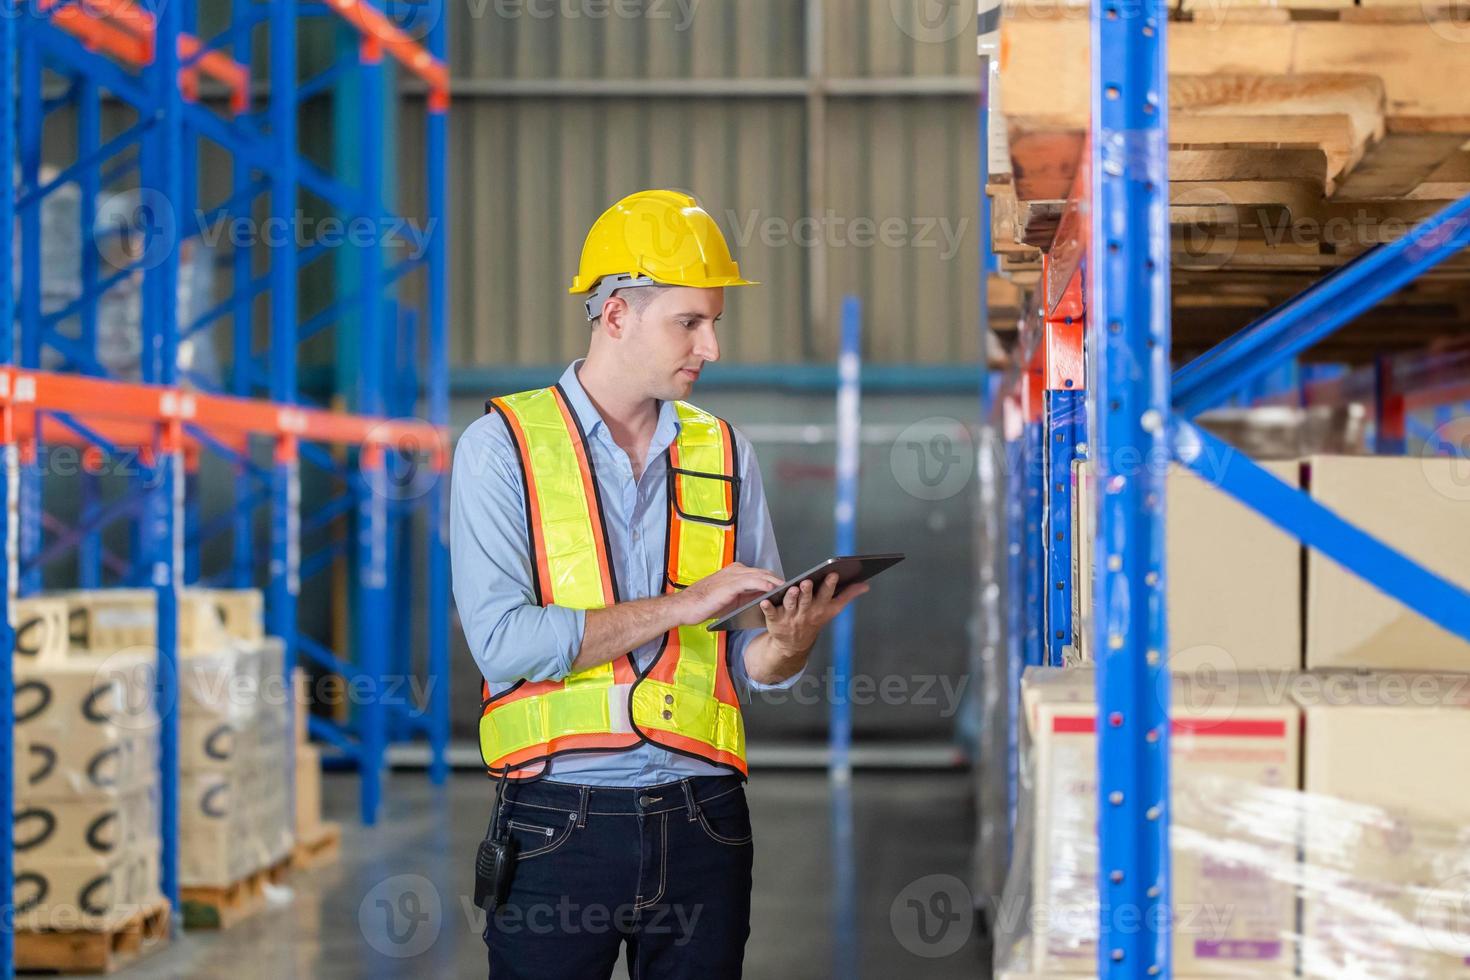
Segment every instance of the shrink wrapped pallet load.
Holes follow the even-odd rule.
[[[13,842],[15,849],[15,925],[18,930],[108,929],[158,898],[159,832],[158,716],[153,703],[154,662],[149,654],[119,653],[107,657],[79,655],[17,663],[15,670],[15,724],[13,749],[16,775]]]

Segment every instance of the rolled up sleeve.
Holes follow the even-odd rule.
[[[735,438],[738,457],[738,470],[742,478],[740,493],[736,560],[750,567],[770,570],[784,580],[785,576],[763,487],[763,483],[758,461],[750,441],[736,430]],[[772,684],[757,682],[751,678],[745,660],[746,650],[755,639],[766,632],[765,628],[733,630],[731,634],[731,658],[735,682],[752,691],[780,690],[789,688],[797,682],[804,671],[800,671],[785,680]]]
[[[451,479],[450,538],[453,595],[468,645],[486,681],[498,686],[524,679],[534,681],[566,677],[581,647],[585,626],[585,611],[556,606],[540,606],[536,599],[521,477],[504,421],[497,416],[485,416],[466,428],[455,449]]]

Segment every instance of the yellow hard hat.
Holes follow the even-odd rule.
[[[568,292],[593,294],[587,301],[588,320],[600,317],[602,304],[617,289],[646,285],[665,285],[707,288],[758,284],[743,278],[716,223],[692,196],[672,190],[650,190],[634,193],[617,202],[597,219],[585,239],[578,271]]]

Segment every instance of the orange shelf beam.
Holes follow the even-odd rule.
[[[450,84],[448,68],[391,21],[380,11],[358,0],[328,0],[328,5],[362,35],[365,54],[370,58],[376,57],[380,49],[385,50],[404,67],[424,81],[429,89],[429,110],[441,112],[447,110]]]
[[[371,450],[403,450],[429,455],[433,468],[443,470],[448,464],[448,432],[418,420],[388,419],[286,405],[262,400],[197,393],[169,387],[106,380],[70,374],[0,368],[0,409],[11,418],[1,428],[7,441],[14,441],[19,433],[33,431],[34,423],[21,421],[36,410],[64,411],[95,425],[94,419],[111,420],[122,425],[98,429],[103,435],[118,435],[133,445],[141,431],[126,424],[165,425],[175,430],[190,423],[233,445],[240,436],[258,435],[290,443],[303,441],[363,446]],[[43,425],[42,436],[50,434],[50,425]]]
[[[132,0],[93,0],[83,5],[58,7],[62,0],[41,0],[40,8],[43,13],[55,9],[50,19],[54,25],[75,37],[90,49],[101,50],[126,63],[141,67],[153,63],[156,21],[151,13],[133,5]],[[231,111],[238,114],[249,108],[249,73],[244,67],[221,51],[204,51],[204,43],[191,34],[181,33],[178,40],[178,52],[181,59],[188,60],[198,57],[198,62],[180,70],[181,87],[191,96],[197,91],[198,78],[201,74],[221,83],[229,90]]]

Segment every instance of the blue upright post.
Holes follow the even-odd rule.
[[[1006,493],[1005,497],[1006,565],[1005,587],[1009,600],[1006,604],[1007,711],[1007,797],[1009,840],[1013,841],[1019,801],[1019,753],[1020,687],[1025,659],[1024,549],[1025,537],[1025,457],[1023,437],[1018,433],[1016,438],[1004,441]],[[1003,402],[1002,432],[1008,436],[1014,427],[1020,429],[1020,407],[1015,398],[1005,398]]]
[[[300,493],[298,438],[289,434],[275,441],[270,478],[270,546],[268,626],[283,644],[283,680],[292,685],[297,652],[297,599],[300,587],[299,515]],[[298,148],[297,143],[297,12],[294,4],[276,3],[269,6],[268,22],[270,97],[268,117],[275,161],[270,192],[270,217],[279,228],[297,229]],[[298,403],[297,373],[298,339],[298,255],[293,240],[269,250],[271,303],[271,344],[268,352],[270,397],[275,402],[289,405]],[[294,773],[295,754],[293,742],[287,746],[287,769]],[[295,813],[294,784],[288,788],[287,814]],[[292,698],[288,707],[288,715],[299,709]],[[248,520],[240,530],[248,534]]]
[[[381,445],[364,446],[360,456],[360,474],[358,478],[358,536],[357,547],[359,594],[356,628],[361,638],[359,672],[371,680],[367,701],[357,706],[360,741],[359,746],[360,812],[364,825],[374,825],[382,791],[382,769],[386,746],[386,711],[383,703],[385,666],[383,661],[386,650],[382,640],[385,624],[384,608],[390,600],[386,586],[387,548],[387,498],[384,492],[387,477]]]
[[[254,298],[251,291],[253,250],[243,243],[244,236],[236,236],[233,252],[231,281],[232,299],[231,311],[232,359],[230,389],[236,396],[249,397],[253,392],[251,370],[254,362],[252,310]],[[233,530],[231,579],[235,588],[249,588],[256,584],[254,560],[254,508],[240,505],[253,490],[250,467],[243,461],[235,465],[236,506],[233,513]],[[222,218],[233,232],[250,219],[255,201],[247,195],[252,182],[252,168],[244,156],[236,154],[231,158],[232,209]],[[254,0],[232,0],[232,21],[237,32],[233,38],[232,57],[249,73],[252,65],[251,33],[247,25],[254,23],[256,5]],[[277,256],[268,256],[272,263]],[[248,462],[248,446],[245,453]]]
[[[31,22],[19,37],[18,56],[19,103],[18,108],[19,167],[21,187],[27,194],[39,187],[42,155],[43,103],[43,69],[41,53],[35,34],[37,26]],[[40,366],[42,327],[41,211],[43,200],[35,197],[20,213],[20,366],[34,369]],[[42,484],[39,466],[33,450],[19,464],[17,536],[22,570],[19,574],[18,591],[23,595],[37,592],[41,586],[41,568],[32,562],[42,547]],[[9,277],[11,266],[2,271]]]
[[[1028,418],[1024,427],[1024,513],[1023,536],[1024,588],[1024,662],[1028,667],[1046,663],[1046,646],[1043,635],[1045,610],[1044,593],[1046,552],[1043,547],[1042,533],[1045,508],[1044,487],[1045,431],[1038,409],[1035,418]]]
[[[1094,396],[1088,430],[1096,466],[1096,547],[1099,552],[1094,608],[1098,714],[1099,919],[1098,976],[1110,980],[1170,975],[1169,750],[1167,683],[1163,666],[1166,643],[1165,566],[1165,467],[1155,461],[1168,459],[1169,367],[1169,253],[1165,43],[1168,8],[1159,0],[1133,6],[1102,0],[1091,9],[1091,230],[1087,314],[1093,337],[1088,377]]]
[[[0,924],[0,980],[10,980],[14,976],[13,833],[14,795],[13,753],[8,747],[14,745],[13,683],[14,639],[9,609],[14,587],[14,569],[8,554],[0,562],[0,679],[0,741],[8,748],[0,754],[0,908],[5,912],[5,922]],[[14,194],[15,124],[14,55],[17,47],[14,0],[0,0],[0,162],[6,175],[7,189],[0,197],[0,230],[14,228]],[[14,303],[12,279],[8,271],[13,268],[13,235],[0,233],[0,274],[0,365],[10,365],[14,346]],[[0,473],[0,540],[9,540],[9,509],[10,475],[16,467],[16,449],[9,437],[7,419],[0,419],[0,459],[5,471]]]
[[[1064,650],[1072,641],[1072,546],[1073,542],[1071,468],[1083,430],[1081,417],[1085,409],[1082,392],[1075,390],[1049,390],[1045,392],[1046,432],[1046,472],[1044,477],[1047,497],[1046,522],[1043,531],[1046,570],[1045,591],[1045,633],[1046,663],[1060,667],[1064,661]]]
[[[856,873],[853,846],[850,751],[852,727],[850,693],[854,656],[854,608],[848,607],[832,622],[833,678],[829,740],[829,779],[833,797],[833,852],[835,913],[833,977],[855,978],[859,976]],[[834,514],[836,555],[855,554],[861,441],[861,300],[851,295],[844,299],[841,318],[841,343],[838,369],[836,471]]]
[[[87,295],[80,312],[80,345],[85,352],[97,360],[98,348],[98,296],[92,292],[100,273],[100,254],[96,240],[96,210],[98,197],[101,191],[99,164],[85,167],[79,177],[79,202],[80,282]],[[100,143],[100,92],[96,82],[80,72],[75,78],[77,105],[78,159],[89,159],[98,151]],[[85,534],[78,548],[78,585],[86,590],[100,588],[102,584],[102,533],[99,529]],[[102,506],[101,479],[84,467],[80,474],[80,520],[83,525],[96,518]],[[78,366],[83,373],[91,373],[90,367]]]
[[[184,204],[179,163],[182,152],[182,100],[177,81],[179,67],[178,46],[182,12],[178,3],[159,4],[155,14],[155,63],[147,80],[155,113],[154,126],[144,138],[143,188],[150,197],[145,208],[144,250],[151,260],[145,264],[143,292],[144,345],[140,372],[145,382],[172,386],[177,380],[178,296],[179,252]],[[164,423],[155,446],[155,459],[146,511],[144,543],[149,581],[155,591],[158,656],[156,692],[160,722],[161,822],[162,850],[161,889],[177,913],[180,908],[179,855],[179,742],[177,645],[178,593],[181,572],[182,456],[177,423]]]
[[[359,502],[357,666],[373,683],[373,695],[358,708],[362,820],[368,824],[374,823],[381,794],[382,770],[387,741],[387,713],[381,697],[387,662],[385,608],[389,595],[388,529],[386,469],[381,447],[365,447],[360,455],[362,497]],[[384,410],[384,310],[382,248],[377,236],[359,246],[359,331],[360,370],[358,412],[367,415],[381,415]],[[362,210],[371,221],[382,221],[382,117],[383,83],[382,50],[374,41],[364,38],[358,51],[358,93],[363,145],[372,150],[360,156]]]
[[[426,260],[428,329],[428,413],[430,422],[441,431],[446,455],[449,417],[447,321],[447,244],[448,240],[447,181],[447,104],[430,103],[427,116],[426,216],[431,227]],[[436,461],[442,466],[430,493],[428,516],[429,538],[428,563],[428,670],[431,756],[430,777],[434,785],[444,784],[449,774],[447,752],[450,733],[449,596],[448,506],[447,458]],[[448,14],[446,0],[439,0],[427,39],[430,54],[441,60],[445,58]]]

